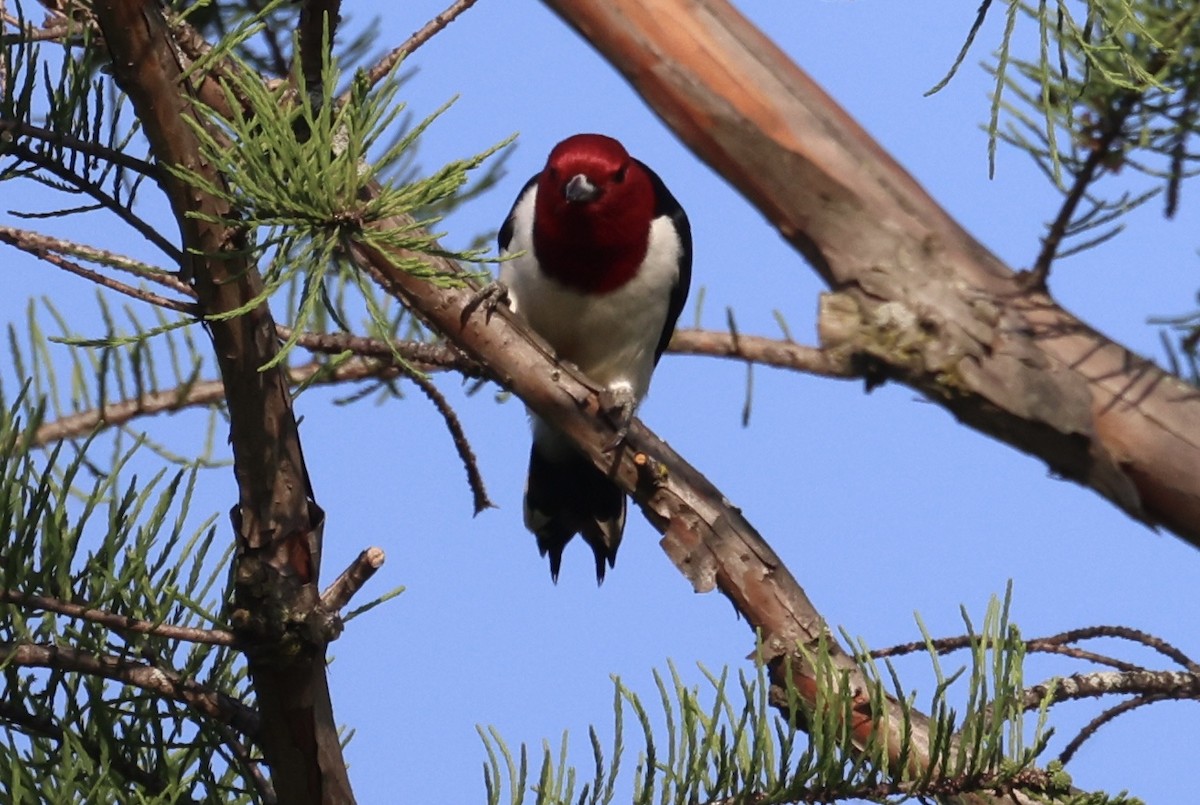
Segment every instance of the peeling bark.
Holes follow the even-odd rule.
[[[866,358],[881,378],[900,380],[948,409],[965,424],[1044,460],[1054,472],[1095,490],[1136,520],[1165,528],[1200,548],[1200,392],[1092,329],[1002,263],[961,228],[923,189],[783,52],[723,0],[545,0],[618,69],[679,137],[759,208],[841,298],[824,306],[837,309],[836,320],[822,320],[823,346]]]

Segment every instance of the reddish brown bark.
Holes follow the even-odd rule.
[[[311,499],[285,370],[258,371],[276,354],[278,346],[274,323],[265,304],[244,314],[208,324],[226,393],[239,501],[231,513],[239,542],[233,622],[244,642],[263,726],[258,736],[280,801],[290,803],[353,802],[333,716],[326,679],[324,648],[328,637],[308,627],[317,608],[321,513]],[[114,77],[130,98],[158,164],[187,167],[220,184],[217,167],[205,162],[185,117],[197,118],[191,97],[200,91],[195,79],[183,81],[178,45],[173,42],[159,3],[150,0],[97,0],[93,9],[112,58]],[[254,266],[246,262],[237,229],[188,216],[195,211],[218,219],[231,213],[226,204],[162,172],[159,178],[180,227],[187,264],[181,267],[193,284],[201,310],[210,315],[238,309],[260,294],[264,286]]]
[[[912,386],[972,427],[1043,459],[1057,473],[1094,489],[1137,520],[1167,529],[1200,547],[1200,392],[1088,327],[1044,293],[1027,289],[1019,276],[968,235],[921,187],[786,55],[724,0],[545,0],[618,68],[681,139],[756,205],[839,294],[825,304],[821,331],[827,348],[869,357],[886,375]]]

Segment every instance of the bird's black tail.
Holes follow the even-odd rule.
[[[581,455],[571,450],[551,459],[544,456],[535,445],[531,451],[524,509],[525,525],[536,536],[540,554],[549,556],[552,579],[557,582],[563,550],[577,532],[593,550],[597,582],[603,582],[606,566],[613,567],[624,528],[626,509],[625,495],[606,475]]]

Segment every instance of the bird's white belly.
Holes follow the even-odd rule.
[[[581,294],[534,272],[516,271],[510,278],[510,292],[518,314],[549,343],[559,357],[574,364],[590,378],[608,388],[626,385],[639,400],[646,394],[655,362],[654,353],[665,322],[670,287],[662,282],[669,278],[640,275],[617,290],[599,296]],[[666,287],[654,287],[661,282]]]

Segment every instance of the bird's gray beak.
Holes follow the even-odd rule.
[[[595,199],[599,194],[599,188],[595,185],[583,174],[575,174],[567,183],[564,188],[564,196],[570,202],[587,202]]]

